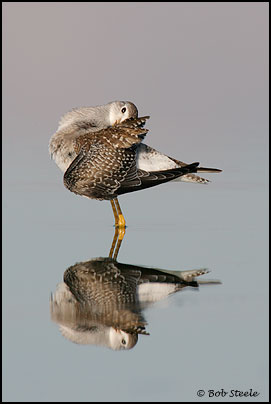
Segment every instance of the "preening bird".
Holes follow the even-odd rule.
[[[56,163],[64,173],[64,183],[65,187],[76,194],[99,200],[110,200],[115,218],[115,227],[125,228],[125,221],[118,200],[119,195],[140,190],[178,179],[182,181],[200,183],[208,183],[209,181],[194,174],[198,172],[220,172],[220,169],[200,167],[198,162],[187,164],[161,153],[142,142],[148,131],[144,126],[149,116],[138,117],[138,110],[132,102],[115,101],[108,104],[94,107],[86,107],[74,109],[63,116],[59,124],[57,131],[50,140],[49,151]]]

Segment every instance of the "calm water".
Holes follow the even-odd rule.
[[[5,5],[4,43],[3,234],[3,401],[211,401],[208,391],[213,389],[222,401],[268,401],[268,128],[266,34],[267,30],[266,9],[259,6],[229,6],[205,5],[206,9],[183,5],[157,5],[155,20],[151,4],[146,4],[143,14],[135,5],[116,4],[112,9],[98,4],[60,6]],[[188,285],[156,302],[118,306],[104,316],[104,305],[98,303],[84,312],[69,296],[65,304],[55,297],[62,289],[65,270],[78,264],[92,266],[95,258],[108,257],[114,235],[113,216],[110,203],[90,200],[76,196],[64,188],[61,173],[48,156],[48,142],[62,113],[74,106],[99,104],[114,99],[129,99],[137,104],[141,114],[151,114],[147,143],[172,156],[188,162],[199,161],[204,165],[223,169],[223,173],[206,176],[213,182],[207,185],[170,183],[118,198],[128,225],[115,265],[130,285],[138,285],[138,270],[146,276],[158,271],[176,271],[180,277],[184,271],[206,269],[210,272],[198,277],[199,285]],[[127,332],[133,327],[142,331],[127,350],[114,350],[108,342],[107,332],[120,324]],[[105,18],[123,50],[116,59],[106,36],[101,35],[98,50],[93,42],[95,30]],[[254,398],[229,397],[231,390],[259,394]],[[79,62],[68,63],[71,50],[84,58]],[[96,61],[108,60],[109,54],[112,59],[110,76],[106,67]],[[113,16],[121,15],[124,26],[114,24]],[[140,60],[134,60],[134,52],[141,45]],[[129,72],[126,62],[132,58],[134,64]],[[152,36],[146,28],[153,21]],[[199,390],[205,390],[204,398],[197,395]],[[140,22],[140,30],[136,30],[135,21]],[[171,43],[178,38],[178,48]],[[98,293],[104,295],[104,285]],[[94,71],[95,80],[88,75]],[[166,31],[160,28],[166,23]]]

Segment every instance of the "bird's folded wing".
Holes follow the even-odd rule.
[[[110,152],[110,149],[127,148],[137,144],[141,143],[148,131],[148,129],[145,129],[138,126],[129,126],[117,125],[112,127],[100,130],[94,133],[93,132],[87,133],[75,139],[74,144],[75,149],[78,154],[82,149],[86,152],[90,151],[94,148],[98,149],[107,148]]]
[[[115,193],[120,186],[121,182],[125,179],[128,174],[130,179],[136,178],[136,166],[135,147],[123,148],[116,148],[105,143],[101,144],[95,143],[87,150],[83,147],[78,155],[68,168],[64,175],[64,185],[71,191],[78,194],[98,199],[111,199],[115,196]],[[120,138],[120,143],[123,144],[123,142]]]
[[[186,174],[193,172],[197,172],[197,167],[199,164],[197,161],[196,163],[188,164],[185,166],[168,170],[160,171],[156,171],[148,172],[143,170],[137,169],[133,164],[131,167],[126,176],[121,183],[120,187],[117,191],[117,194],[120,195],[125,193],[143,189],[158,185],[172,180]]]

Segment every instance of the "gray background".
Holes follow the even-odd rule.
[[[209,401],[207,390],[253,389],[261,394],[251,401],[268,401],[268,395],[268,83],[268,3],[263,3],[29,3],[3,2],[3,325],[3,401]],[[76,345],[64,339],[50,318],[49,297],[63,277],[65,269],[77,262],[108,254],[113,234],[113,217],[110,204],[79,197],[64,189],[60,170],[48,156],[48,143],[62,114],[74,107],[103,104],[113,100],[129,100],[137,104],[140,115],[151,114],[146,143],[171,156],[187,162],[200,161],[202,165],[222,168],[224,173],[207,176],[213,183],[206,185],[171,183],[123,196],[120,201],[128,226],[119,257],[120,262],[172,269],[190,269],[208,267],[212,272],[203,279],[220,279],[223,285],[202,287],[197,294],[187,289],[146,311],[150,336],[142,336],[131,351],[117,352],[99,347]],[[205,398],[197,398],[196,391],[206,389]],[[241,401],[227,397],[223,400]]]

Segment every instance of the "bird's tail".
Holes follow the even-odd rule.
[[[218,173],[223,171],[221,169],[213,168],[202,167],[198,167],[197,170],[197,172],[209,172]],[[186,165],[187,164],[183,162],[171,157],[167,157],[176,163],[177,165],[181,167]]]

